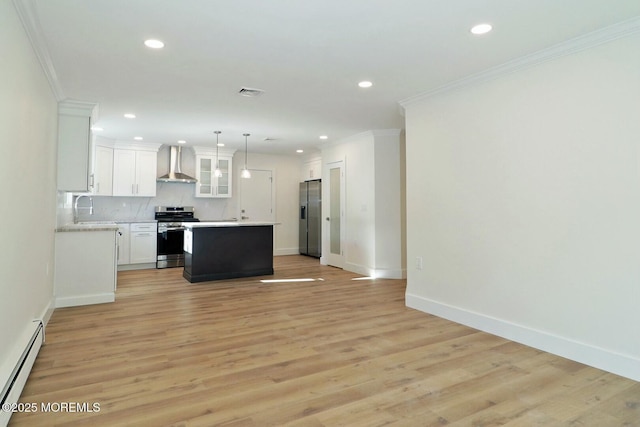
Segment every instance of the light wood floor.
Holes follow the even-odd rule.
[[[264,279],[314,278],[314,282],[262,283],[256,278],[190,284],[181,277],[181,269],[120,272],[116,303],[56,310],[47,329],[47,337],[22,396],[22,402],[49,403],[74,402],[100,405],[99,413],[15,413],[9,425],[24,426],[163,426],[435,426],[640,426],[640,383],[623,378],[404,307],[404,280],[357,280],[357,275],[330,267],[320,266],[317,260],[299,256],[288,256],[275,258],[275,275]]]

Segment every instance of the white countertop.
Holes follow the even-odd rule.
[[[250,226],[271,226],[280,224],[275,222],[245,221],[210,221],[212,222],[204,221],[199,222],[187,222],[183,223],[184,227],[188,229],[197,228],[220,227],[227,227]]]
[[[56,228],[56,232],[100,231],[108,231],[117,230],[120,223],[156,223],[156,220],[145,220],[123,221],[83,221],[76,223],[70,223]],[[188,229],[196,228],[219,227],[230,227],[253,226],[271,226],[281,224],[275,222],[253,221],[203,221],[199,222],[187,222],[181,223]]]
[[[55,231],[58,232],[81,231],[101,231],[118,229],[118,224],[139,223],[157,223],[157,220],[153,219],[148,220],[148,219],[133,219],[129,220],[98,220],[80,221],[77,223],[70,223],[57,227]]]
[[[62,226],[56,228],[55,232],[70,232],[93,231],[114,231],[118,230],[118,226],[115,222],[111,221],[93,221],[91,222],[83,222],[66,224]]]

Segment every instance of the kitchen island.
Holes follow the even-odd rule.
[[[273,227],[276,223],[266,222],[196,222],[185,223],[184,242],[185,259],[183,277],[191,283],[252,276],[270,275],[274,274],[273,265]]]

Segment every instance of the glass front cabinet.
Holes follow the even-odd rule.
[[[233,152],[228,150],[220,150],[217,157],[215,149],[199,147],[193,147],[196,154],[196,180],[197,178],[195,197],[222,198],[230,198],[232,195],[232,164]],[[222,174],[220,177],[215,177],[216,159]]]

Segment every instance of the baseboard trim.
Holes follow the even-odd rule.
[[[529,346],[572,360],[640,382],[640,359],[583,343],[570,339],[509,322],[467,310],[445,304],[416,295],[407,293],[405,297],[406,306],[427,313]]]
[[[156,263],[154,262],[152,263],[128,264],[124,264],[118,265],[117,270],[118,271],[131,271],[135,270],[152,269],[156,269]]]
[[[46,328],[51,317],[56,307],[56,301],[54,297],[52,297],[49,302],[48,304],[42,312],[40,316],[40,319],[42,319],[44,329],[46,330]]]
[[[351,263],[345,263],[344,269],[356,273],[369,277],[385,279],[402,279],[406,277],[404,269],[379,269],[371,268],[357,264]]]
[[[75,306],[89,305],[93,304],[110,303],[115,301],[115,293],[112,292],[110,293],[97,294],[81,296],[61,297],[57,297],[55,302],[56,308],[70,307]]]
[[[285,248],[281,249],[278,249],[274,250],[274,256],[296,255],[299,255],[299,249],[297,248]]]

